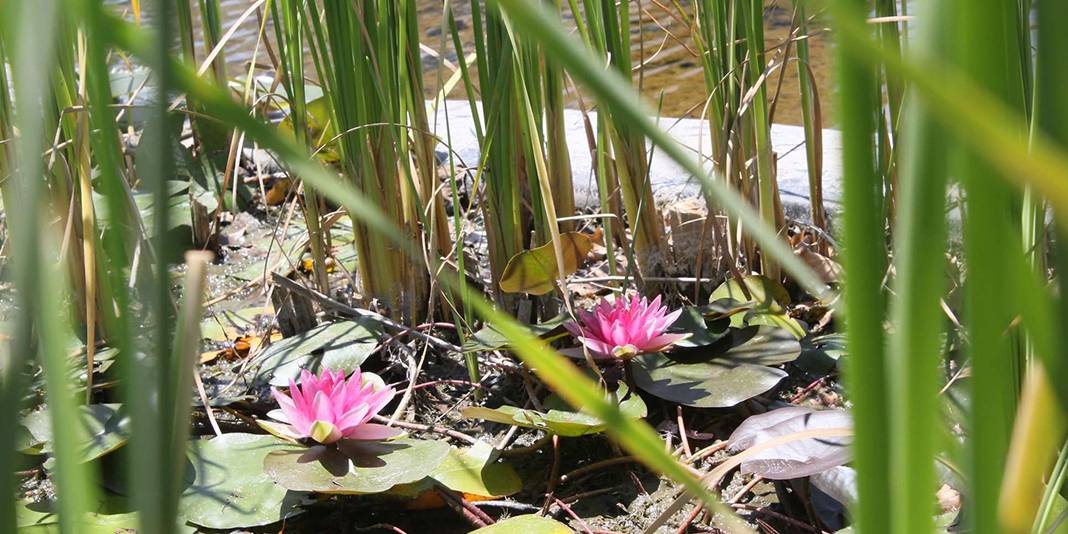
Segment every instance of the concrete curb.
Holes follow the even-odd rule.
[[[809,186],[803,127],[774,124],[771,130],[773,147],[777,157],[778,183],[785,213],[790,218],[810,223]],[[564,114],[567,142],[573,170],[576,204],[582,207],[598,205],[596,181],[593,175],[593,160],[588,146],[583,117],[581,111],[568,109]],[[477,165],[480,154],[473,119],[468,101],[445,101],[444,106],[430,117],[439,137],[446,139],[446,123],[451,135],[451,148],[463,163],[473,167]],[[654,151],[651,161],[650,176],[654,193],[658,201],[670,201],[700,196],[700,187],[697,181],[673,161],[659,151]],[[823,132],[823,186],[824,206],[829,219],[833,220],[841,211],[841,140],[839,131],[826,128]],[[697,156],[710,153],[709,127],[707,121],[686,118],[680,119],[661,118],[658,123],[678,141]],[[596,125],[596,113],[590,112],[590,121]]]

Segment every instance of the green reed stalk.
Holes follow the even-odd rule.
[[[615,213],[621,219],[625,216],[632,235],[632,249],[640,271],[636,273],[645,276],[655,276],[669,265],[670,260],[664,238],[663,223],[657,211],[649,179],[648,156],[645,137],[628,121],[615,116],[613,109],[600,109],[598,115],[598,131],[604,130],[610,142],[609,146],[599,146],[598,151],[609,151],[614,164],[612,175],[617,183],[608,186],[618,185],[625,213]],[[632,69],[630,3],[611,0],[583,0],[584,22],[588,31],[588,40],[594,52],[608,62],[608,69],[616,72],[620,79],[633,86]],[[572,7],[576,20],[581,15]]]
[[[485,133],[480,147],[487,170],[482,174],[485,181],[484,198],[481,204],[485,220],[492,280],[491,284],[497,294],[497,301],[507,309],[515,307],[516,299],[496,291],[500,278],[508,261],[522,250],[528,238],[524,223],[521,195],[525,176],[519,172],[526,167],[526,155],[520,136],[519,104],[516,98],[515,59],[513,52],[515,45],[509,36],[503,20],[494,3],[486,3],[484,11],[480,0],[472,0],[470,5],[479,85],[482,97],[481,115],[485,125]]]
[[[272,11],[276,33],[276,40],[282,62],[281,77],[289,99],[290,112],[289,116],[297,142],[309,147],[307,102],[305,93],[303,21],[304,9],[300,0],[280,0],[280,7]],[[327,239],[322,229],[320,212],[321,202],[315,188],[305,185],[303,210],[309,238],[309,246],[312,256],[315,283],[321,292],[329,294],[329,281],[326,263],[328,254],[326,248]]]
[[[1063,98],[1063,88],[1068,86],[1068,32],[1061,31],[1054,21],[1068,20],[1068,4],[1052,2],[1040,2],[1037,6],[1038,19],[1035,88],[1036,99],[1032,117],[1034,127],[1032,139],[1039,136],[1047,139],[1063,151],[1068,151],[1068,101]],[[1052,259],[1058,274],[1055,281],[1060,296],[1057,300],[1056,324],[1065,324],[1068,316],[1068,245],[1061,238],[1053,239]],[[1044,364],[1053,384],[1068,384],[1068,351],[1054,355]],[[1056,388],[1063,407],[1068,411],[1068,386]],[[1057,238],[1065,235],[1065,229],[1056,228]],[[1068,214],[1060,207],[1056,216],[1063,217]],[[1068,349],[1068,344],[1062,344],[1063,349]]]
[[[940,305],[944,289],[944,252],[946,244],[945,202],[948,173],[946,134],[932,118],[924,100],[909,97],[902,119],[902,140],[898,143],[901,168],[898,195],[897,227],[894,236],[895,276],[890,311],[894,326],[889,345],[889,374],[892,403],[890,461],[891,502],[876,505],[888,510],[894,519],[892,530],[899,533],[932,532],[934,511],[930,490],[935,487],[935,455],[943,441],[944,431],[937,410],[939,390],[943,381],[938,369],[942,360],[942,337],[945,323]],[[941,29],[948,14],[938,2],[928,2],[922,11],[924,19],[929,21],[913,41],[910,52],[917,60],[930,62],[945,55],[947,42]]]
[[[828,292],[811,271],[777,236],[776,232],[761,221],[760,217],[740,196],[721,181],[712,179],[696,159],[665,132],[657,127],[629,84],[623,82],[620,74],[604,69],[596,52],[590,52],[563,30],[543,8],[516,0],[497,0],[509,15],[517,34],[536,40],[562,64],[572,78],[583,85],[598,101],[601,109],[613,113],[617,122],[626,122],[635,131],[646,137],[660,150],[701,181],[705,194],[717,202],[719,207],[747,227],[750,234],[802,288],[814,295],[824,295]]]
[[[700,0],[694,3],[694,39],[701,61],[708,98],[707,107],[712,145],[712,160],[716,171],[746,195],[755,187],[756,201],[763,220],[780,232],[784,222],[775,174],[770,132],[770,113],[766,79],[767,65],[764,50],[763,1]],[[728,231],[731,249],[739,256],[746,256],[752,264],[756,262],[756,247],[746,234],[739,245],[735,232]],[[761,254],[761,271],[773,278],[780,278],[779,268],[767,254]],[[733,229],[737,222],[728,218],[727,227]],[[677,6],[679,13],[686,16],[685,10]],[[811,146],[818,147],[820,143],[810,142]],[[748,164],[751,159],[753,163],[751,171]]]
[[[809,29],[804,0],[794,0],[798,36],[795,46],[797,56],[800,103],[805,139],[805,146],[812,222],[814,226],[823,230],[828,230],[822,190],[823,158],[822,118],[818,88],[811,68],[809,48]]]
[[[970,525],[977,534],[998,532],[997,507],[1009,437],[1012,428],[1019,364],[1005,333],[1011,318],[1010,298],[1003,279],[1007,271],[1006,254],[1021,250],[1012,228],[1013,193],[991,165],[968,151],[958,158],[955,174],[960,177],[968,202],[963,228],[968,269],[965,306],[972,371],[971,435],[968,444],[971,505],[969,515]],[[955,55],[963,71],[995,98],[1015,109],[1023,96],[1012,83],[1020,74],[1010,66],[1017,55],[1012,51],[1017,39],[1004,22],[1016,12],[1012,2],[991,0],[981,6],[960,4]],[[1023,139],[1023,130],[1010,133]]]
[[[58,228],[43,214],[48,213],[44,197],[47,172],[41,157],[49,131],[46,127],[48,113],[43,105],[47,99],[49,78],[55,59],[57,36],[60,29],[59,9],[55,1],[11,5],[11,25],[4,28],[4,41],[13,48],[12,71],[20,73],[13,81],[15,100],[15,125],[21,135],[15,141],[18,172],[8,190],[16,193],[18,201],[5,204],[12,244],[12,254],[20,312],[12,346],[12,354],[38,354],[45,375],[57,463],[55,477],[59,497],[60,529],[64,533],[82,532],[81,519],[94,499],[95,489],[80,457],[79,445],[84,439],[76,402],[68,382],[67,336],[71,330],[64,308],[59,313],[45,304],[63,302],[61,285],[66,278],[63,264],[56,261]],[[6,365],[4,418],[14,424],[21,402],[21,356]],[[14,464],[14,440],[5,443],[2,466],[9,468]],[[9,528],[13,523],[13,507],[5,502],[0,518]],[[9,484],[11,469],[6,469],[3,476]]]
[[[545,122],[544,137],[546,145],[546,156],[553,199],[557,217],[567,217],[575,214],[575,205],[571,163],[568,150],[564,118],[565,90],[565,73],[553,58],[544,56],[542,68],[542,80],[544,95]],[[576,225],[571,220],[558,223],[562,231],[573,231]],[[554,12],[560,13],[562,7],[561,0],[556,0]]]
[[[770,135],[770,125],[768,113],[767,85],[765,75],[765,62],[763,28],[763,0],[751,0],[742,3],[741,16],[743,23],[747,51],[746,80],[751,101],[742,103],[748,110],[748,115],[743,115],[743,124],[751,130],[752,144],[756,162],[756,177],[759,193],[758,203],[761,216],[765,223],[780,232],[783,219],[773,165],[773,158]],[[780,268],[768,254],[761,254],[761,272],[775,281],[781,278]]]
[[[414,186],[411,199],[415,205],[411,209],[429,237],[431,252],[437,254],[439,258],[447,257],[453,248],[449,230],[443,195],[437,192],[439,181],[437,172],[438,166],[435,150],[437,140],[431,131],[426,105],[420,45],[417,5],[412,0],[397,2],[398,13],[397,18],[402,23],[397,33],[398,54],[402,59],[399,84],[401,104],[401,116],[406,118],[408,130],[397,129],[397,134],[402,146],[402,152],[409,153],[414,164],[408,166],[407,181]]]
[[[875,111],[879,109],[876,93],[875,70],[855,57],[850,47],[839,45],[837,58],[839,81],[839,117],[842,133],[844,204],[843,225],[843,263],[848,281],[845,287],[845,306],[847,317],[847,344],[850,356],[846,378],[854,405],[854,462],[858,475],[858,500],[854,514],[858,530],[865,533],[890,532],[894,526],[887,502],[892,496],[887,443],[890,439],[888,393],[885,377],[887,370],[883,326],[885,307],[882,280],[887,267],[882,218],[883,190],[873,151],[876,130]],[[836,13],[838,19],[864,20],[865,1],[837,0],[841,13]],[[845,25],[847,20],[837,20],[838,25]]]
[[[877,115],[876,159],[886,196],[883,206],[886,225],[891,234],[896,227],[894,223],[896,216],[898,192],[898,147],[900,131],[899,126],[902,109],[903,82],[898,75],[888,71],[883,65],[877,69],[876,98],[883,103],[885,91],[885,104],[871,111]],[[884,54],[900,57],[901,49],[899,26],[897,21],[884,21],[877,25],[877,34]],[[894,18],[897,14],[897,2],[893,0],[875,0],[875,16]]]
[[[141,527],[147,532],[167,533],[174,531],[176,496],[170,487],[160,483],[174,472],[168,460],[174,457],[172,416],[176,400],[170,383],[177,378],[167,373],[172,344],[173,304],[169,290],[169,264],[160,256],[152,266],[150,274],[139,276],[139,290],[144,302],[143,309],[132,323],[139,330],[134,338],[140,340],[135,351],[124,355],[126,405],[131,415],[130,466],[133,502],[141,514]],[[145,3],[145,9],[153,14],[153,33],[144,61],[152,69],[159,96],[149,105],[137,163],[138,175],[145,189],[150,192],[155,206],[166,206],[168,201],[166,182],[174,175],[172,125],[174,118],[168,111],[172,72],[177,65],[170,56],[173,33],[171,29],[172,4],[164,0]],[[153,214],[152,243],[159,251],[171,250],[168,241],[169,213],[167,209],[156,209]],[[153,356],[142,358],[138,353]]]

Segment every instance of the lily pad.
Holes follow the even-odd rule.
[[[490,324],[487,324],[464,343],[462,350],[465,352],[498,350],[509,346],[511,341]],[[539,337],[551,339],[557,337],[562,337],[566,331],[563,326],[570,318],[565,314],[560,314],[539,324],[525,325],[532,335]]]
[[[687,333],[692,335],[672,345],[678,349],[702,347],[713,344],[729,334],[729,321],[725,319],[715,320],[710,322],[706,321],[702,309],[697,307],[686,307],[675,322],[667,331],[671,333]]]
[[[847,463],[851,457],[850,449],[851,437],[829,434],[825,436],[817,436],[790,441],[756,452],[741,464],[742,471],[754,473],[768,479],[783,480],[811,476]],[[755,445],[800,432],[825,430],[829,432],[852,428],[851,414],[844,410],[814,410],[809,408],[790,406],[748,418],[733,432],[729,440],[729,451],[739,452]]]
[[[667,353],[644,354],[632,360],[632,373],[638,387],[660,398],[685,405],[704,408],[730,407],[769,390],[788,374],[771,366],[793,361],[801,352],[800,343],[785,329],[763,326],[755,326],[742,329],[731,329],[730,335],[710,346]]]
[[[730,326],[737,328],[761,325],[782,327],[788,330],[799,340],[806,334],[801,324],[786,314],[786,307],[790,302],[789,294],[781,284],[763,276],[751,275],[743,278],[741,282],[736,279],[728,279],[710,295],[709,303],[721,307],[733,308],[729,314],[731,321]],[[736,313],[744,309],[746,313]]]
[[[785,306],[790,303],[790,298],[788,293],[782,285],[766,277],[758,275],[750,275],[742,278],[741,282],[734,278],[729,279],[712,292],[709,298],[710,303],[725,299],[730,299],[742,303],[751,302],[775,312],[783,311]]]
[[[511,258],[506,266],[499,282],[500,290],[506,293],[525,293],[535,295],[541,295],[551,292],[554,287],[554,283],[560,276],[559,268],[553,244],[551,242],[541,246],[520,252]],[[567,232],[560,235],[564,271],[564,276],[574,273],[585,260],[593,245],[593,240],[590,235],[579,232]]]
[[[474,531],[470,534],[511,534],[515,533],[532,534],[574,534],[574,531],[565,525],[550,518],[532,514],[513,517]]]
[[[297,491],[310,491],[329,494],[372,494],[384,492],[397,485],[418,481],[431,474],[449,454],[450,446],[445,443],[403,438],[387,441],[371,441],[341,440],[336,447],[318,446],[306,447],[288,445],[267,455],[264,464],[265,473],[279,485]]]
[[[274,483],[264,472],[264,458],[270,453],[284,449],[287,444],[271,436],[237,433],[229,433],[210,440],[198,440],[191,443],[189,456],[196,474],[192,485],[185,489],[179,505],[180,517],[191,524],[214,529],[230,529],[271,524],[301,513],[299,505],[307,496],[303,493],[291,491]]]
[[[335,370],[340,369],[350,372],[359,367],[378,344],[383,332],[379,323],[367,318],[361,318],[320,325],[306,332],[284,339],[265,350],[261,357],[259,370],[256,375],[258,380],[268,380],[271,385],[282,387],[288,385],[290,379],[299,382],[300,371],[305,368],[314,373],[324,370]]]
[[[465,408],[462,412],[465,417],[482,419],[510,425],[514,425],[541,430],[564,437],[575,437],[603,432],[607,427],[599,418],[587,413],[574,411],[556,396],[550,396],[544,403],[545,412],[509,406],[502,406],[497,408],[475,407]],[[621,383],[615,395],[623,401],[618,405],[624,415],[633,418],[644,418],[647,413],[647,408],[641,397],[635,394],[627,395],[627,387]]]
[[[433,489],[435,482],[464,495],[485,498],[495,498],[514,494],[522,489],[522,482],[514,468],[508,463],[497,462],[497,455],[491,445],[481,441],[466,449],[451,448],[447,456],[428,477],[421,481],[396,487],[390,492],[401,495],[414,496]]]
[[[16,524],[19,534],[60,534],[59,517],[55,510],[55,503],[50,501],[36,502],[20,501],[15,503]],[[128,532],[135,532],[139,525],[138,513],[132,512],[116,512],[111,510],[108,502],[101,502],[97,512],[87,513],[80,524],[81,532],[88,534],[112,534]],[[194,534],[197,528],[186,525],[176,525],[175,532],[182,534]]]
[[[82,460],[88,462],[101,457],[121,447],[127,442],[129,435],[128,429],[129,419],[124,415],[119,413],[120,404],[96,404],[80,407],[87,439],[82,448]],[[27,453],[51,453],[53,449],[53,438],[50,415],[47,409],[28,414],[22,422],[32,438],[23,444],[30,446],[22,450]]]

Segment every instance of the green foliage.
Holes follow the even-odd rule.
[[[414,482],[434,473],[437,466],[447,458],[451,449],[446,443],[401,438],[387,441],[368,441],[342,440],[337,447],[315,446],[310,447],[290,446],[268,453],[263,463],[263,470],[278,486],[294,491],[309,491],[327,494],[371,494],[384,492],[397,485]]]
[[[635,382],[639,388],[663,399],[689,406],[704,408],[716,408],[731,407],[771,389],[787,376],[786,372],[773,366],[780,365],[797,359],[801,352],[801,346],[790,332],[784,329],[766,326],[752,326],[743,329],[731,328],[722,338],[702,347],[678,349],[668,353],[650,353],[635,358],[632,363]]]

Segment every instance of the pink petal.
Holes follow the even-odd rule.
[[[339,417],[337,421],[337,427],[344,433],[364,423],[368,417],[369,409],[369,405],[358,405]]]
[[[312,404],[315,416],[315,420],[320,420],[333,423],[334,417],[329,397],[323,392],[321,391],[316,393]]]
[[[642,349],[647,352],[655,352],[664,350],[668,348],[672,345],[690,337],[693,334],[687,333],[683,334],[662,334],[650,340]]]
[[[611,357],[612,351],[614,347],[610,344],[599,340],[586,337],[581,337],[577,339],[580,342],[596,355]]]

